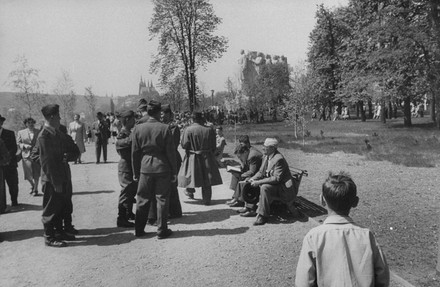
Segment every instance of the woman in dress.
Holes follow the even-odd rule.
[[[36,142],[38,136],[39,130],[35,128],[35,120],[32,118],[26,118],[24,121],[25,129],[18,131],[17,138],[17,145],[21,150],[23,170],[24,172],[24,177],[31,185],[31,189],[30,194],[33,194],[34,196],[38,196],[38,184],[40,176],[41,167],[39,162],[31,161],[30,154]]]
[[[85,147],[84,143],[86,138],[86,128],[84,124],[80,121],[80,115],[75,113],[74,117],[74,121],[69,124],[69,128],[68,132],[78,147],[80,151],[80,154],[78,158],[75,162],[75,164],[78,163],[82,163],[81,158],[81,154],[85,152]]]

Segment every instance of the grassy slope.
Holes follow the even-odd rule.
[[[413,119],[413,126],[409,128],[403,126],[402,118],[390,120],[385,124],[375,120],[363,122],[357,120],[339,121],[316,121],[309,123],[307,128],[310,132],[310,136],[305,138],[305,146],[301,138],[294,138],[293,126],[288,126],[283,122],[243,125],[236,125],[236,135],[248,134],[252,142],[262,143],[266,137],[279,137],[282,147],[300,149],[305,152],[316,153],[330,153],[338,151],[355,154],[366,155],[369,160],[387,160],[393,163],[414,167],[432,167],[440,165],[440,157],[438,152],[440,148],[440,133],[428,117]],[[235,126],[228,126],[230,140],[234,142]],[[371,150],[367,150],[366,139],[371,146]]]

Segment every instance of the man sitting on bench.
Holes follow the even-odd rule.
[[[251,186],[260,188],[260,194],[258,204],[258,208],[255,212],[255,205],[246,201],[246,206],[241,215],[244,217],[250,217],[258,215],[254,225],[263,225],[267,222],[270,215],[270,204],[276,200],[286,203],[289,210],[295,217],[299,217],[301,215],[296,208],[293,203],[297,195],[298,191],[294,182],[287,162],[281,153],[277,150],[278,142],[275,138],[267,138],[264,143],[263,148],[263,161],[261,167],[257,173],[248,180]]]

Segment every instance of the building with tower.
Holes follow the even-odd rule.
[[[146,83],[144,79],[143,80],[141,75],[139,86],[139,97],[147,99],[147,100],[156,99],[159,97],[159,93],[155,88],[153,85],[152,81],[148,81],[148,83]]]

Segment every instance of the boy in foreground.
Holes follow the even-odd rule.
[[[297,267],[295,283],[297,287],[312,286],[389,286],[389,270],[386,260],[371,231],[354,223],[349,216],[350,209],[358,205],[357,189],[355,184],[349,175],[342,172],[335,175],[331,173],[323,184],[321,198],[321,203],[328,209],[328,216],[322,225],[314,228],[305,236]]]

